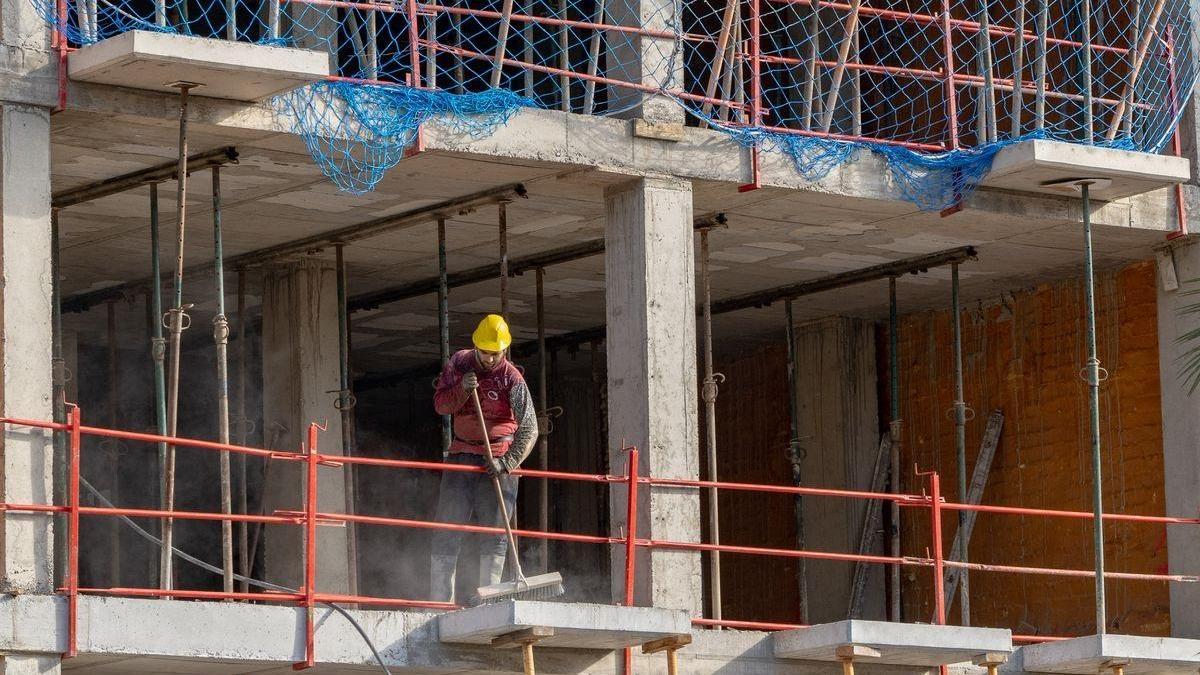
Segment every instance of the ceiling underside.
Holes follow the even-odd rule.
[[[713,298],[718,299],[960,246],[976,245],[980,258],[962,266],[963,298],[969,302],[994,300],[1000,293],[1079,274],[1081,267],[1081,237],[1077,223],[969,212],[943,219],[900,202],[857,202],[849,209],[843,197],[771,188],[739,194],[731,184],[695,183],[694,214],[725,212],[729,225],[711,233]],[[585,168],[429,153],[405,159],[367,196],[341,194],[318,170],[297,137],[193,125],[188,144],[193,153],[228,145],[238,148],[240,161],[221,170],[221,220],[227,257],[509,184],[524,183],[530,196],[508,205],[509,256],[515,258],[604,237],[604,188],[625,178]],[[60,217],[63,297],[146,277],[150,268],[149,187],[143,187],[62,210]],[[173,122],[67,112],[52,118],[53,188],[55,192],[174,160],[178,130]],[[432,294],[352,314],[355,369],[360,372],[388,371],[427,364],[438,357],[437,301]],[[350,296],[437,276],[436,223],[427,222],[348,245],[345,252]],[[597,255],[545,269],[545,321],[550,337],[604,324],[604,256]],[[497,208],[488,206],[447,221],[448,268],[452,272],[497,262]],[[878,281],[804,297],[794,307],[800,319],[836,314],[878,317],[887,315],[887,283]],[[714,332],[718,350],[738,349],[782,336],[783,309],[779,305],[715,317]],[[185,260],[188,264],[212,260],[212,186],[209,172],[196,172],[189,181]],[[1147,229],[1103,227],[1096,234],[1097,265],[1104,270],[1147,258],[1163,234]],[[450,296],[452,346],[464,345],[478,315],[499,308],[499,282],[495,280],[454,288]],[[949,268],[902,279],[898,294],[902,313],[925,310],[949,303]],[[518,342],[536,337],[534,274],[525,274],[510,281],[511,316]],[[174,266],[176,183],[170,180],[159,188],[164,271]],[[204,325],[214,309],[214,286],[209,275],[184,279],[185,301],[196,303],[194,324]],[[105,326],[105,311],[98,308],[66,318],[67,329],[98,336]],[[145,332],[141,297],[119,304],[130,339]],[[248,307],[258,305],[258,271],[246,271]],[[231,272],[226,284],[232,309],[236,282]],[[332,261],[335,252],[328,248],[309,253]]]

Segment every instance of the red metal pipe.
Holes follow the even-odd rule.
[[[764,125],[758,128],[768,131],[787,133],[803,136],[825,138],[853,142],[865,142],[911,148],[915,150],[930,151],[943,151],[947,148],[943,145],[912,142],[870,137],[812,131],[767,125]],[[742,127],[747,125],[732,123],[725,123],[724,126],[735,127]]]
[[[293,665],[294,671],[310,668],[315,665],[314,613],[316,573],[317,480],[318,458],[318,426],[314,423],[308,426],[307,443],[305,514],[305,570],[304,585],[302,589],[306,618],[305,635],[305,661]]]
[[[1178,93],[1175,73],[1174,42],[1172,27],[1168,25],[1165,30],[1165,48],[1168,66],[1167,78],[1169,85],[1170,98],[1172,117],[1177,117],[1179,108]],[[1188,236],[1186,207],[1182,183],[1176,183],[1174,187],[1177,222],[1178,226],[1177,230],[1166,235],[1168,240]],[[1181,136],[1177,122],[1172,138],[1172,151],[1175,157],[1182,157]]]
[[[751,125],[757,129],[762,126],[761,73],[761,24],[759,0],[750,0],[750,13],[751,35],[750,44],[751,66]],[[750,159],[751,163],[751,182],[738,187],[738,192],[746,192],[756,190],[762,187],[760,148],[756,143],[751,149]]]
[[[941,508],[953,511],[971,511],[983,513],[1029,516],[1043,516],[1075,519],[1092,520],[1094,516],[1093,512],[1072,511],[990,505],[976,505],[951,502],[944,502]],[[1200,524],[1200,518],[1189,518],[1165,516],[1156,516],[1129,514],[1103,513],[1102,517],[1104,521],[1119,521],[1164,524]]]
[[[420,43],[418,25],[418,16],[416,0],[407,0],[408,32],[410,47],[410,65],[411,69],[410,84],[416,88],[421,88],[420,49]]]
[[[1068,640],[1073,638],[1069,637],[1055,636],[1029,635],[1022,635],[1014,634],[1010,637],[1013,643],[1034,644],[1042,642],[1048,642]]]
[[[485,473],[484,469],[480,467],[410,460],[399,460],[354,456],[349,457],[338,455],[322,455],[320,461],[341,464],[364,465],[395,468],[473,473]],[[520,469],[513,472],[513,475],[540,478],[602,483],[623,482],[626,477],[601,474],[583,474],[554,471]]]
[[[84,588],[78,589],[79,593],[92,595],[140,597],[159,598],[164,597],[200,600],[250,600],[273,601],[303,601],[304,595],[300,593],[282,593],[278,592],[262,593],[253,593],[167,589],[147,588],[130,588],[116,587],[114,588]]]
[[[416,608],[451,610],[461,609],[461,606],[454,603],[429,600],[417,600],[338,594],[316,593],[314,597],[316,603],[339,603],[365,605],[377,605]]]
[[[934,567],[934,584],[936,619],[937,625],[946,625],[946,616],[944,578],[943,540],[942,529],[942,507],[940,481],[940,475],[936,472],[930,472],[931,498],[931,519]]]
[[[58,93],[57,106],[52,112],[56,113],[64,111],[67,107],[68,65],[69,42],[66,35],[66,29],[68,22],[68,12],[66,0],[56,0],[57,25],[53,34],[54,47],[57,54],[57,62]]]
[[[68,496],[70,509],[68,517],[68,562],[67,581],[68,627],[67,650],[63,658],[71,658],[77,655],[79,561],[80,472],[81,468],[81,412],[78,406],[71,406],[69,417],[70,430],[69,443],[69,454]]]
[[[990,572],[1011,573],[1074,577],[1095,578],[1096,570],[1088,570],[1038,567],[978,563],[967,563],[956,561],[946,561],[945,565],[949,567]],[[1149,581],[1162,581],[1188,583],[1200,583],[1200,576],[1117,572],[1105,572],[1104,577],[1109,578],[1126,580]]]
[[[217,442],[144,433],[115,430],[98,427],[82,427],[81,433],[91,436],[96,436],[151,443],[166,443],[193,448],[233,452],[273,459],[301,461],[306,457],[300,453],[274,451]]]
[[[455,531],[484,534],[505,534],[504,528],[486,526],[373,516],[318,512],[317,520],[412,528]],[[581,543],[608,544],[622,543],[623,539],[602,536],[547,532],[533,530],[513,529],[514,536]]]
[[[631,447],[629,451],[626,482],[627,486],[626,533],[624,544],[625,554],[624,605],[632,607],[635,601],[636,567],[636,551],[638,512],[639,453],[636,447]],[[633,675],[632,650],[626,647],[623,654],[624,675]]]
[[[640,483],[660,486],[728,489],[769,493],[869,499],[928,504],[928,497],[907,494],[883,493],[825,488],[811,488],[792,486],[762,485],[734,482],[659,478],[639,478]]]
[[[943,60],[944,58],[943,70],[945,74],[945,91],[949,145],[951,150],[955,150],[959,148],[957,107],[955,81],[955,67],[951,27],[950,0],[942,0]]]
[[[68,431],[73,427],[68,423],[58,423],[46,421],[7,417],[0,417],[0,423],[17,426],[25,426],[30,427],[64,431]],[[74,407],[72,403],[66,405]]]
[[[641,539],[636,542],[641,547],[674,550],[711,551],[729,553],[794,558],[817,559],[850,562],[861,562],[883,564],[894,564],[914,566],[929,566],[930,560],[913,557],[899,557],[829,552],[825,552],[718,544]]]
[[[207,512],[175,511],[170,510],[81,506],[74,510],[69,506],[5,503],[0,506],[0,511],[27,512],[69,512],[76,511],[81,515],[96,516],[118,516],[152,518],[173,518],[187,520],[210,521],[252,522],[279,525],[292,525],[301,524],[304,520],[299,517],[273,516],[264,516],[244,514],[230,514]]]

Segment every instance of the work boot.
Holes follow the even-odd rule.
[[[497,555],[491,554],[480,555],[479,587],[494,585],[500,583],[504,570],[506,555],[502,554]]]
[[[431,559],[430,590],[430,599],[435,601],[448,602],[454,602],[455,581],[457,556],[447,556],[433,555]]]

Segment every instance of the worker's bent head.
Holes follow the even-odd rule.
[[[503,360],[505,350],[510,346],[512,339],[509,327],[505,320],[499,315],[492,314],[483,318],[474,332],[472,337],[478,360],[486,368],[493,368]]]

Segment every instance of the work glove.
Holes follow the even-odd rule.
[[[504,475],[509,472],[505,468],[503,462],[504,457],[503,456],[499,458],[492,458],[488,461],[485,462],[485,468],[490,477],[499,477]]]
[[[464,374],[461,381],[461,388],[468,394],[479,387],[478,378],[475,372],[471,371]]]

